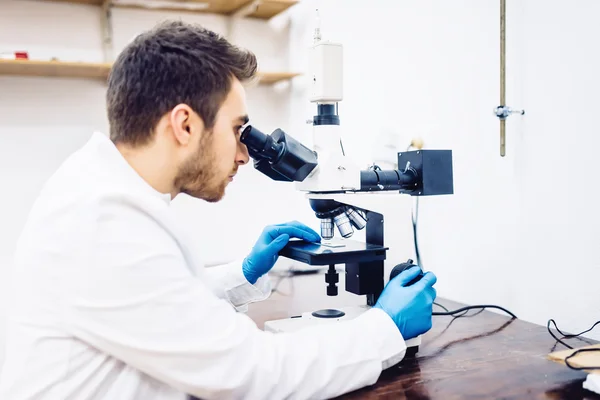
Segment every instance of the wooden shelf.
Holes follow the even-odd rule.
[[[80,4],[94,5],[99,6],[103,4],[102,0],[41,0],[43,1],[62,2],[66,2]]]
[[[112,64],[104,63],[83,63],[73,62],[51,61],[21,60],[6,60],[0,59],[0,75],[21,76],[48,77],[90,78],[106,80]]]
[[[232,15],[243,10],[248,6],[255,2],[256,7],[248,7],[247,13],[243,13],[245,17],[261,19],[268,19],[284,11],[299,2],[299,0],[260,0],[256,1],[250,0],[108,0],[110,4],[115,7],[126,8],[135,8],[161,10],[176,11],[187,11],[205,13],[212,13],[224,15]],[[40,0],[42,1],[61,2],[102,6],[104,0]]]
[[[0,59],[0,75],[15,76],[52,77],[81,78],[98,79],[107,80],[112,65],[108,63],[86,63],[55,61],[15,60],[4,60]],[[287,72],[258,72],[258,79],[260,84],[271,84],[301,75],[299,73]]]
[[[300,75],[299,73],[285,72],[259,72],[258,75],[260,83],[265,84],[271,84],[286,80],[288,80]]]

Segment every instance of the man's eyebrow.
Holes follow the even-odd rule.
[[[245,116],[239,116],[237,120],[243,125],[247,124],[249,121],[249,116],[247,115],[243,115]]]

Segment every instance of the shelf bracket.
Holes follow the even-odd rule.
[[[261,2],[260,0],[254,0],[249,3],[241,7],[232,13],[231,16],[235,18],[243,18],[255,12],[258,8]]]
[[[234,24],[241,19],[246,17],[250,15],[256,11],[261,3],[261,0],[254,0],[239,8],[229,15],[227,19],[227,29],[226,36],[227,40],[232,42],[233,28]]]
[[[101,19],[102,31],[102,37],[104,57],[104,62],[109,63],[113,62],[113,40],[112,17],[112,0],[103,0],[102,5]]]

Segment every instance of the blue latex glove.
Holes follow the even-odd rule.
[[[244,260],[242,266],[243,272],[249,283],[253,284],[273,267],[278,258],[278,254],[285,246],[288,242],[290,238],[299,238],[311,242],[320,242],[321,238],[319,234],[309,227],[297,221],[290,222],[276,225],[267,226],[263,231],[249,255]]]
[[[387,284],[374,307],[379,308],[386,312],[392,319],[400,331],[405,340],[413,338],[430,330],[432,325],[432,312],[433,302],[436,297],[436,291],[433,287],[437,280],[436,276],[430,272],[425,273],[423,277],[411,286],[405,285],[418,276],[421,271],[420,267],[414,267],[404,271],[398,275]]]

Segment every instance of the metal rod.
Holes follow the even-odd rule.
[[[505,138],[505,122],[507,122],[504,119],[500,120],[500,154],[503,158],[505,155],[505,147],[506,143]]]
[[[505,40],[506,28],[506,0],[500,0],[500,105],[504,107],[506,104],[505,91],[506,69],[506,60],[505,56],[506,50]],[[500,119],[500,154],[503,158],[505,155],[505,147],[506,143],[505,132],[505,119]]]

